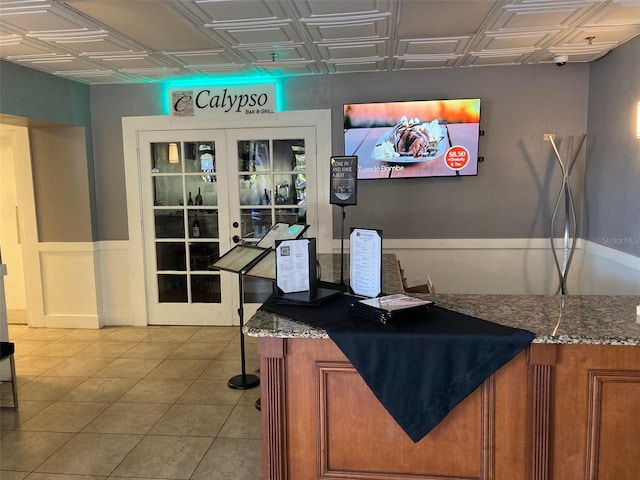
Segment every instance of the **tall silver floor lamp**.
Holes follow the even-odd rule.
[[[579,144],[569,164],[565,167],[558,149],[554,140],[554,135],[548,133],[548,137],[562,173],[562,182],[553,211],[550,224],[550,234],[551,248],[559,279],[559,284],[556,294],[560,293],[564,295],[568,294],[567,287],[567,279],[569,270],[576,247],[578,228],[574,201],[571,189],[570,180],[571,172],[575,164],[586,138],[586,134],[582,136]],[[564,234],[562,250],[562,259],[558,258],[557,247],[554,240],[554,228],[558,215],[559,207],[564,197]],[[572,138],[569,145],[568,151],[571,152],[573,144]]]

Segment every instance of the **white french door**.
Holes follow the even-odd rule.
[[[316,166],[316,146],[315,127],[278,128],[274,127],[201,130],[170,130],[140,131],[138,141],[146,289],[149,324],[190,325],[234,325],[238,323],[239,281],[237,274],[214,270],[209,266],[238,242],[257,243],[274,222],[301,223],[310,224],[309,236],[314,236],[318,229],[318,194],[314,174]],[[244,277],[243,282],[245,316],[251,315],[273,290],[271,280]]]

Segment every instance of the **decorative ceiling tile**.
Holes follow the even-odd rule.
[[[549,1],[536,1],[504,6],[502,12],[488,29],[490,31],[514,30],[557,29],[567,28],[584,16],[589,8],[594,6],[595,2]]]
[[[330,21],[321,21],[315,20],[311,21],[301,20],[301,24],[305,27],[312,40],[317,43],[331,41],[339,41],[361,39],[367,40],[370,39],[387,38],[389,35],[389,24],[387,15],[382,17],[370,18],[358,20],[356,19],[333,19]]]
[[[184,67],[222,66],[229,66],[238,65],[242,62],[233,52],[229,52],[223,49],[216,50],[200,50],[190,51],[168,52],[162,52],[163,56]]]
[[[244,75],[258,72],[270,75],[307,75],[540,63],[551,63],[555,54],[569,55],[569,62],[590,62],[640,34],[640,0],[234,0],[0,0],[0,59],[86,83],[127,83],[164,81],[170,78]]]
[[[335,43],[324,43],[317,46],[322,58],[327,61],[338,61],[348,59],[385,57],[387,54],[386,50],[387,46],[386,42],[382,41],[376,41],[372,42]]]
[[[391,15],[392,2],[389,0],[351,0],[347,1],[341,0],[295,0],[290,3],[292,3],[301,21],[310,21],[314,20],[329,21],[333,18],[376,16],[382,14]]]
[[[244,1],[230,0],[198,0],[194,2],[184,2],[183,6],[193,12],[196,18],[203,20],[203,25],[207,27],[230,26],[237,24],[246,24],[267,23],[282,20],[288,20],[289,16],[285,13],[284,6],[285,2],[278,2],[259,0]]]
[[[604,2],[605,7],[597,12],[589,21],[585,22],[585,26],[623,26],[636,25],[640,24],[640,3],[636,0],[615,0],[612,2]]]
[[[91,1],[70,1],[64,2],[76,11],[94,19],[111,31],[132,39],[138,44],[149,50],[176,50],[203,49],[215,47],[212,38],[206,34],[206,30],[185,16],[180,14],[172,2],[164,1],[152,1],[131,0],[116,2],[105,0],[93,0]]]
[[[470,40],[470,36],[462,36],[460,37],[441,37],[417,39],[404,39],[398,41],[398,46],[396,50],[397,55],[401,56],[408,55],[423,55],[446,54],[461,54]]]
[[[262,71],[266,73],[278,75],[285,75],[289,76],[296,75],[312,75],[326,72],[320,72],[316,63],[312,61],[300,61],[296,62],[287,62],[261,63],[255,65],[256,70]]]
[[[240,47],[237,50],[242,52],[244,57],[248,59],[251,63],[264,62],[275,62],[279,63],[286,62],[311,60],[311,56],[305,44],[300,43],[298,44],[290,44],[285,46],[279,45],[274,46],[246,47]]]
[[[431,69],[452,67],[459,57],[455,56],[441,55],[433,55],[421,57],[416,56],[408,57],[400,57],[394,59],[394,70],[404,71],[405,70],[412,70]]]
[[[215,31],[218,34],[233,47],[239,47],[249,45],[261,45],[270,44],[281,45],[291,43],[298,43],[302,41],[290,22],[281,22],[279,23],[274,23],[255,25],[248,25],[228,27],[218,26],[212,27]]]
[[[491,0],[431,0],[429,1],[415,1],[401,2],[396,31],[399,38],[443,37],[468,36],[480,31],[487,16],[502,3]]]
[[[538,31],[505,33],[488,33],[485,38],[476,45],[476,49],[489,50],[499,50],[519,48],[539,47],[552,36],[557,35],[557,30],[549,31],[542,30]]]

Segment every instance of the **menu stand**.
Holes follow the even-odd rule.
[[[275,254],[273,248],[275,241],[279,239],[295,239],[303,235],[310,225],[303,224],[288,224],[280,222],[273,225],[267,234],[255,245],[239,244],[218,259],[211,267],[232,272],[238,274],[239,307],[238,312],[240,326],[241,374],[229,379],[228,384],[230,388],[241,390],[253,388],[259,385],[259,378],[255,375],[246,374],[244,327],[244,293],[243,276],[247,276],[275,280]],[[256,408],[260,409],[260,399],[256,403]]]
[[[256,375],[248,374],[246,372],[245,347],[245,342],[243,330],[244,322],[244,309],[243,274],[241,271],[238,275],[239,284],[239,306],[238,310],[240,329],[241,366],[241,374],[231,377],[228,381],[228,386],[233,389],[240,390],[250,389],[259,385],[260,381]]]
[[[246,374],[245,345],[243,329],[244,325],[244,301],[243,274],[251,268],[269,253],[270,249],[265,249],[254,246],[242,245],[237,245],[211,265],[212,268],[228,271],[238,274],[239,306],[238,311],[240,327],[241,369],[241,374],[231,377],[228,381],[228,386],[233,389],[242,390],[254,388],[259,385],[259,378],[255,375]]]

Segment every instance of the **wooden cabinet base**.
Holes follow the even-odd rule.
[[[431,432],[419,442],[413,443],[378,401],[335,344],[327,339],[294,339],[260,338],[258,343],[261,360],[261,393],[263,444],[263,479],[275,480],[339,479],[344,480],[476,480],[625,479],[624,472],[640,472],[638,444],[624,445],[626,437],[640,431],[640,348],[534,344],[502,368],[462,402]],[[571,461],[565,465],[564,455],[569,455]],[[608,370],[600,367],[605,363],[611,364]],[[618,431],[624,434],[620,439],[614,434]]]

